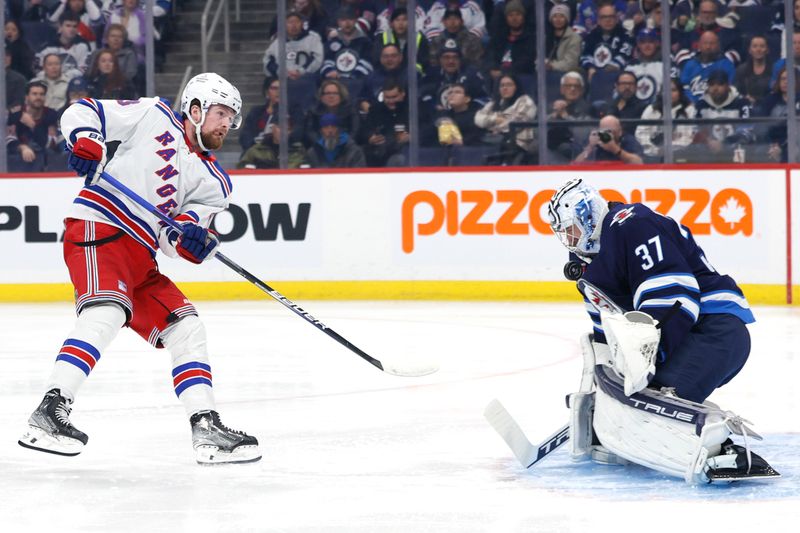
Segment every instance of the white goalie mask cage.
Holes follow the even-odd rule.
[[[227,106],[234,111],[235,115],[230,129],[239,129],[242,119],[241,113],[242,107],[242,101],[238,89],[224,78],[216,73],[202,73],[193,77],[187,84],[182,92],[180,110],[195,126],[199,132],[209,108],[216,104]],[[194,100],[199,100],[202,114],[200,121],[196,123],[192,120],[190,113],[191,105]]]
[[[589,259],[598,253],[600,248],[600,234],[603,219],[608,212],[608,203],[596,189],[579,178],[569,181],[556,191],[548,204],[548,214],[551,229],[567,249],[585,259]]]

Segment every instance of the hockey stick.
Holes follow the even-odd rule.
[[[537,446],[532,444],[512,416],[498,400],[494,399],[485,407],[484,417],[503,439],[524,467],[529,469],[549,455],[569,440],[569,424],[564,426]]]
[[[366,353],[304,310],[299,306],[259,279],[220,252],[216,252],[215,257],[220,261],[277,301],[330,337],[377,368],[389,374],[407,377],[416,377],[430,374],[439,369],[432,363],[423,363],[415,365],[385,364]],[[101,177],[129,198],[154,215],[167,225],[180,232],[183,230],[179,224],[132,190],[107,173],[102,171]]]

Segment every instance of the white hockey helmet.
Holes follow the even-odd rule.
[[[548,214],[551,228],[565,247],[570,251],[588,260],[599,252],[600,246],[600,236],[603,220],[608,211],[608,203],[595,188],[587,184],[581,178],[576,178],[569,181],[557,190],[548,204]]]
[[[221,76],[215,73],[201,73],[189,80],[182,93],[180,110],[196,128],[198,140],[201,127],[204,122],[208,109],[215,104],[223,105],[233,110],[235,115],[230,129],[238,129],[241,123],[242,100],[238,89]],[[200,121],[196,123],[192,120],[190,112],[191,106],[195,100],[199,101],[202,115]],[[205,149],[201,141],[199,145]]]

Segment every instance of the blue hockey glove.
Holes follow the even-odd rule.
[[[188,222],[182,225],[182,233],[175,242],[175,250],[181,257],[195,264],[199,264],[213,256],[219,243],[217,236],[211,231],[194,223]],[[178,233],[173,230],[169,233]]]
[[[89,186],[98,182],[106,161],[106,147],[102,136],[96,132],[88,131],[81,131],[76,136],[76,140],[72,147],[71,153],[66,165],[80,176],[85,176],[84,186]]]

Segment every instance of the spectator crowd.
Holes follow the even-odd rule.
[[[544,64],[537,63],[537,0],[419,0],[414,13],[416,33],[409,43],[407,0],[288,0],[286,53],[289,167],[379,167],[408,165],[411,130],[418,136],[421,165],[537,164],[545,160],[539,152],[540,134],[545,136],[546,160],[553,164],[609,162],[634,164],[663,162],[665,135],[661,124],[668,95],[673,119],[672,148],[675,161],[712,162],[749,161],[787,161],[788,80],[785,43],[789,31],[795,64],[800,64],[800,0],[793,0],[795,25],[785,25],[782,0],[670,0],[670,13],[662,13],[661,0],[544,0]],[[59,157],[58,115],[80,97],[132,99],[143,93],[143,11],[138,0],[7,0],[5,35],[9,123],[8,152],[12,170],[57,168]],[[240,168],[273,168],[278,167],[280,87],[276,17],[264,31],[272,38],[263,56],[263,101],[245,103],[248,110],[239,138],[241,146]],[[169,1],[157,0],[157,36],[163,41],[172,26]],[[409,60],[415,77],[419,122],[412,128],[409,122]],[[669,17],[669,79],[664,79],[662,19]],[[548,123],[544,132],[538,129],[540,106]],[[537,94],[541,80],[547,96]]]
[[[143,2],[134,0],[4,0],[5,36],[6,101],[9,114],[7,122],[7,149],[9,170],[23,172],[66,169],[66,157],[58,126],[60,115],[71,104],[85,97],[124,100],[136,99],[144,93],[144,74],[146,21]],[[172,0],[157,0],[153,11],[156,46],[156,68],[164,63],[163,44],[172,27]]]
[[[290,0],[287,17],[288,112],[291,119],[291,166],[401,166],[407,164],[409,144],[408,101],[408,61],[412,61],[417,81],[419,154],[422,165],[535,164],[539,162],[538,106],[545,106],[547,161],[556,164],[607,162],[634,164],[663,162],[663,97],[669,95],[673,121],[672,150],[675,161],[720,162],[743,160],[786,161],[787,77],[785,71],[785,31],[783,2],[766,0],[670,0],[669,79],[665,81],[662,48],[662,8],[660,0],[544,0],[545,30],[544,64],[537,64],[536,3],[532,0],[420,0],[414,14],[416,32],[414,57],[409,57],[407,0],[388,0],[385,4],[371,0]],[[277,120],[278,88],[278,43],[274,39],[264,55],[265,103],[252,108],[240,139],[243,151],[239,167],[268,168],[277,165],[278,138],[272,135]],[[800,26],[796,22],[792,31],[794,54],[800,64]],[[538,96],[538,77],[544,78],[547,98]],[[793,2],[796,21],[800,19],[800,0]]]

